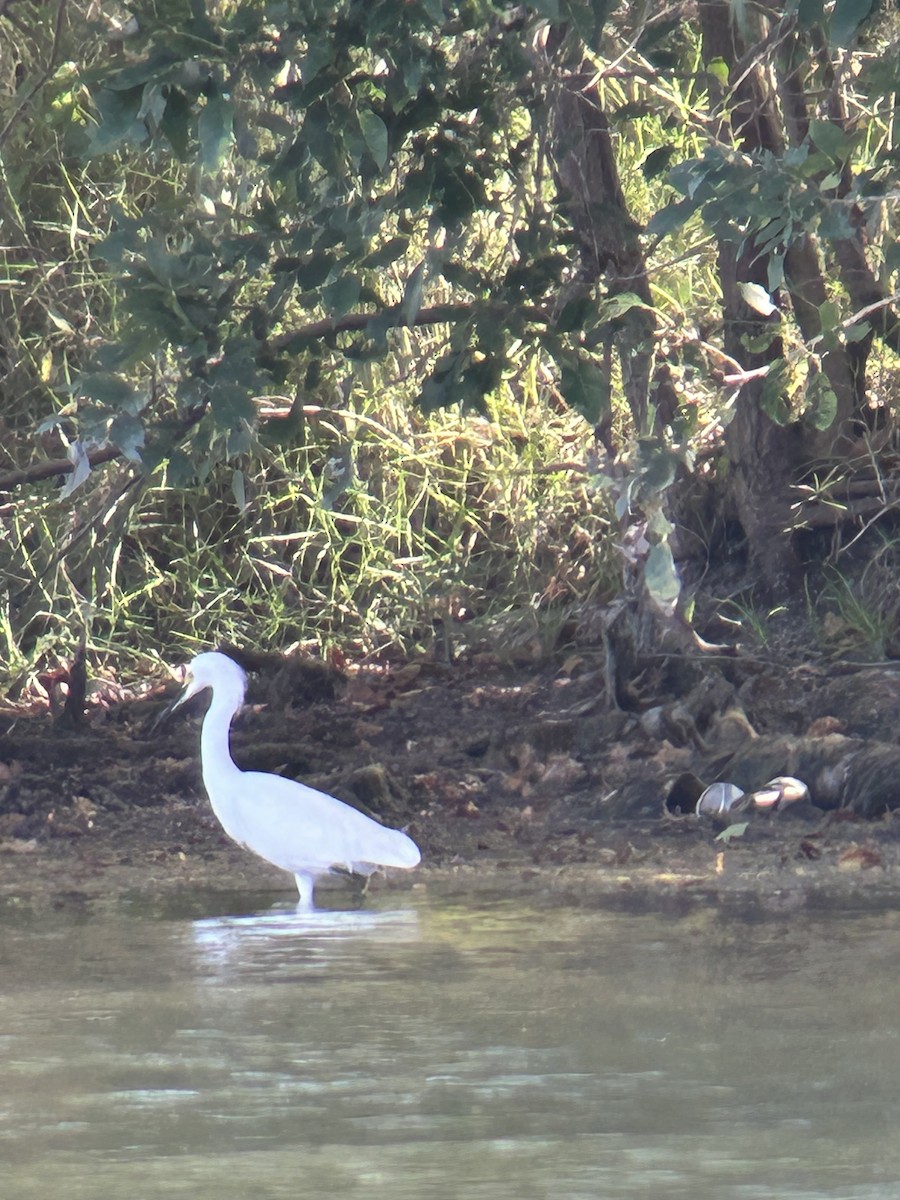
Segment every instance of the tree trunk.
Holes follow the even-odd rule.
[[[580,289],[588,292],[603,278],[610,296],[633,293],[648,307],[633,307],[617,321],[613,341],[621,367],[623,391],[637,429],[647,431],[648,405],[655,354],[654,347],[656,323],[651,310],[652,302],[639,226],[631,219],[621,186],[607,119],[601,108],[593,82],[596,69],[588,62],[565,63],[562,30],[557,30],[553,40],[557,66],[555,81],[557,88],[552,118],[556,176],[577,240],[581,260]]]
[[[750,560],[764,583],[775,593],[793,586],[800,570],[790,534],[794,496],[791,489],[815,460],[844,451],[852,438],[852,421],[859,405],[859,377],[846,347],[836,341],[821,356],[822,369],[837,399],[837,417],[829,429],[822,432],[805,420],[778,423],[762,408],[763,380],[753,380],[742,388],[733,419],[726,432],[726,443],[732,468],[731,489],[736,512],[746,535]],[[767,75],[732,25],[732,5],[714,0],[699,8],[705,62],[724,59],[736,84],[728,116],[720,121],[719,137],[747,151],[783,155],[786,139]],[[719,271],[723,295],[725,351],[749,370],[777,362],[785,353],[781,339],[774,336],[765,352],[748,352],[747,344],[766,332],[768,321],[746,306],[739,284],[754,283],[768,289],[768,256],[760,255],[752,244],[741,245],[719,239]],[[799,329],[807,344],[823,333],[820,307],[828,297],[818,248],[811,234],[795,239],[784,256],[785,282]],[[802,136],[807,118],[796,68],[782,79],[782,108],[789,128]],[[760,44],[768,31],[763,25],[757,32]]]

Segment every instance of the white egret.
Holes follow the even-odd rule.
[[[385,827],[336,798],[295,781],[277,775],[238,769],[230,755],[229,736],[231,721],[245,699],[246,676],[238,664],[220,652],[204,652],[195,657],[188,666],[185,689],[172,708],[208,687],[213,695],[201,731],[201,760],[203,780],[213,811],[228,835],[238,843],[273,864],[294,874],[299,893],[299,908],[312,909],[315,880],[337,867],[368,875],[381,867],[414,868],[421,860],[419,848],[404,832]]]

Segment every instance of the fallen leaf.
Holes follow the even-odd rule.
[[[882,855],[873,846],[852,846],[838,857],[838,869],[847,870],[859,869],[864,870],[883,865]]]
[[[843,733],[846,728],[846,723],[842,720],[834,716],[826,716],[828,715],[817,718],[807,728],[806,737],[822,737],[837,733]]]

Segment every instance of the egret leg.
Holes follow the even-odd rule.
[[[314,877],[312,876],[299,873],[294,873],[299,895],[298,904],[298,911],[312,911],[314,907],[313,899],[314,883]]]

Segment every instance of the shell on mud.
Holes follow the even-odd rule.
[[[706,788],[698,799],[695,810],[698,815],[720,815],[730,812],[734,807],[745,795],[744,791],[732,783],[726,782],[717,782]]]

